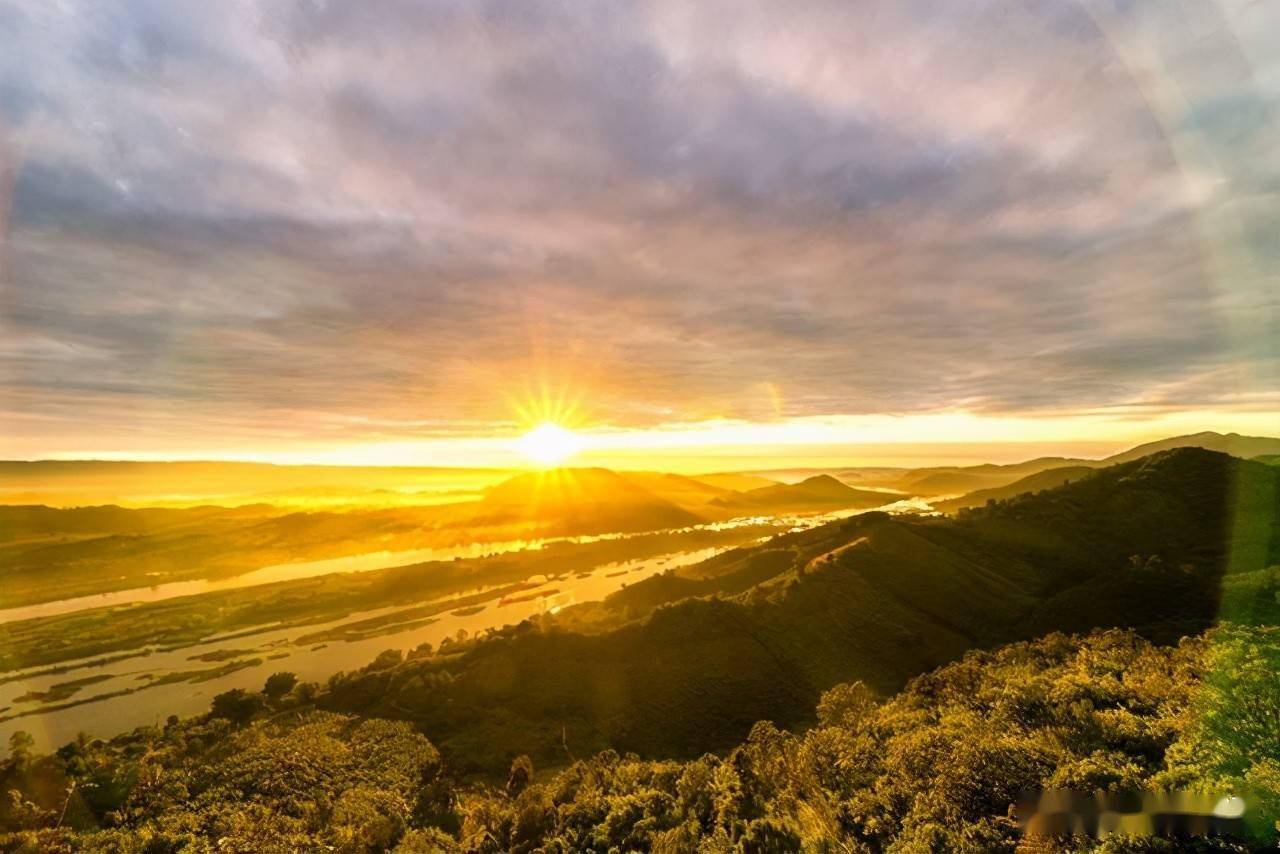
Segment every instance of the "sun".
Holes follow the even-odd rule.
[[[544,466],[552,466],[562,463],[580,451],[583,446],[582,438],[577,434],[553,422],[543,422],[523,435],[518,441],[518,447],[530,460]]]

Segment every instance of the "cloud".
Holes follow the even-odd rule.
[[[510,420],[513,389],[548,381],[573,388],[600,422],[631,427],[715,417],[772,418],[956,409],[1031,415],[1160,400],[1229,406],[1266,392],[1276,378],[1273,230],[1280,177],[1274,146],[1279,18],[1258,4],[1182,0],[1169,4],[954,2],[796,3],[567,3],[533,0],[206,5],[138,0],[122,4],[0,4],[0,130],[13,183],[0,278],[0,406],[28,430],[90,423],[124,435],[145,421],[176,437],[204,422],[229,432],[361,430],[382,422],[413,434]]]

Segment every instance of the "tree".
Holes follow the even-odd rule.
[[[439,854],[461,850],[453,838],[444,832],[434,828],[409,830],[401,840],[392,854]]]
[[[367,666],[367,670],[384,670],[395,666],[401,663],[403,659],[403,655],[401,651],[397,649],[388,649],[379,654],[372,663]]]
[[[25,764],[35,743],[33,737],[25,731],[17,730],[11,734],[9,740],[10,754],[13,761],[16,765],[21,766]]]
[[[52,821],[55,815],[52,810],[45,809],[27,798],[19,791],[11,788],[7,793],[8,801],[6,805],[7,823],[14,828],[25,830],[31,830],[48,826]]]
[[[512,762],[506,787],[507,793],[512,797],[516,797],[524,790],[533,779],[534,767],[531,759],[526,755],[519,755]]]
[[[801,843],[799,837],[787,827],[768,819],[759,819],[751,822],[739,843],[739,850],[745,854],[785,854],[801,850]]]
[[[273,699],[278,698],[290,692],[297,683],[297,676],[290,672],[277,672],[267,678],[262,692],[268,697]]]
[[[242,689],[233,689],[214,697],[211,706],[211,717],[226,719],[234,723],[242,724],[247,722],[263,709],[265,705],[261,695],[247,692]]]
[[[818,703],[817,712],[819,722],[824,726],[838,726],[848,728],[856,728],[876,707],[876,697],[860,680],[850,683],[837,685],[824,693]]]

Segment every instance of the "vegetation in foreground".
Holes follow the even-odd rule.
[[[220,695],[208,716],[103,741],[79,740],[48,756],[32,757],[19,736],[2,768],[1,845],[7,851],[196,852],[344,851],[595,852],[1008,851],[1019,841],[1010,807],[1024,788],[1250,790],[1253,839],[1058,841],[1057,850],[1246,850],[1274,842],[1280,809],[1280,704],[1280,629],[1226,626],[1170,647],[1155,646],[1129,631],[1113,630],[1076,638],[1059,634],[978,653],[916,679],[883,702],[859,682],[827,690],[816,708],[817,726],[799,735],[762,722],[733,750],[688,761],[650,760],[611,751],[573,761],[556,773],[538,774],[528,757],[517,757],[505,780],[483,783],[455,780],[431,743],[404,723],[362,719],[314,710],[315,687],[278,674],[261,692]]]

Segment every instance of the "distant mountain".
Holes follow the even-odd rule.
[[[706,521],[707,517],[691,511],[647,488],[646,481],[651,485],[654,478],[641,476],[634,479],[604,468],[563,468],[517,475],[487,490],[483,498],[469,513],[472,524],[491,524],[508,521],[533,522],[553,522],[560,526],[601,531],[635,531],[684,526]],[[712,489],[700,484],[688,485],[674,479],[666,482],[673,491],[678,484],[682,495],[691,489],[705,494]]]
[[[617,473],[623,478],[633,484],[661,498],[699,515],[705,514],[708,504],[718,498],[733,494],[733,489],[708,483],[702,479],[667,473],[626,471]]]
[[[830,475],[818,475],[794,484],[776,484],[718,498],[713,501],[713,505],[734,510],[802,510],[842,508],[865,509],[882,506],[907,496],[897,493],[855,489],[843,483]]]
[[[983,506],[990,500],[1002,500],[1057,487],[1091,475],[1097,470],[1090,466],[1067,466],[1059,468],[1052,468],[1029,475],[1004,486],[978,490],[954,499],[931,502],[934,508],[943,512],[954,512],[958,510]]]
[[[1022,478],[1048,469],[1082,465],[1094,465],[1096,461],[1059,457],[1044,457],[1012,464],[986,464],[967,466],[939,466],[914,469],[846,469],[836,473],[841,479],[852,484],[888,488],[923,497],[958,495],[981,489],[999,488]]]
[[[1110,456],[1099,462],[1104,466],[1129,461],[1174,448],[1195,447],[1224,453],[1244,459],[1267,455],[1280,455],[1280,438],[1244,436],[1235,433],[1223,434],[1207,431],[1199,433],[1175,437],[1142,444],[1127,451]]]
[[[1279,621],[1280,470],[1221,454],[1187,447],[1116,465],[1064,486],[972,511],[963,518],[912,518],[873,513],[791,534],[632,585],[591,609],[597,633],[536,629],[527,624],[457,654],[410,663],[391,681],[377,673],[345,685],[330,698],[334,707],[414,720],[465,770],[501,770],[515,752],[532,752],[545,761],[562,760],[566,745],[579,756],[607,747],[649,755],[690,756],[736,743],[758,719],[788,726],[803,724],[819,693],[834,683],[857,678],[883,692],[970,649],[1060,631],[1127,625],[1162,643],[1199,631],[1221,616],[1267,622]],[[559,625],[575,625],[571,608]]]
[[[743,492],[773,485],[776,481],[766,477],[748,473],[715,473],[709,474],[692,476],[693,479],[711,486],[732,491]]]
[[[558,520],[581,527],[623,531],[675,527],[754,513],[811,512],[879,507],[906,496],[894,493],[855,489],[828,475],[815,476],[796,484],[774,484],[739,492],[706,483],[696,478],[652,472],[618,472],[601,468],[563,469],[519,475],[489,489],[471,512],[477,523],[489,524],[499,520],[516,519],[531,521]]]
[[[893,470],[881,468],[840,470],[836,474],[843,480],[859,486],[871,486],[894,489],[923,497],[960,496],[980,490],[998,489],[1030,475],[1052,469],[1071,467],[1103,467],[1140,458],[1159,451],[1185,447],[1196,447],[1220,452],[1246,459],[1266,454],[1280,454],[1280,439],[1204,432],[1157,440],[1102,459],[1044,457],[1007,465],[987,464],[971,466],[944,466]]]
[[[928,472],[922,477],[911,479],[910,491],[929,496],[952,494],[958,491],[970,491],[977,487],[993,488],[1006,484],[1010,478],[1019,478],[1049,469],[1086,464],[1086,461],[1063,458],[1041,458],[1021,463],[1006,465],[984,465],[949,471]]]

